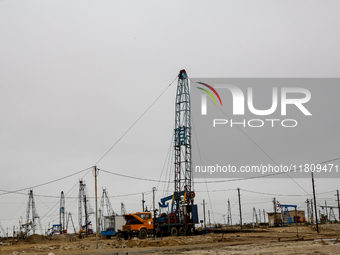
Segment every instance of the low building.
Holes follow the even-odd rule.
[[[299,222],[305,222],[306,220],[305,215],[305,211],[301,210],[290,210],[286,212],[286,215],[284,215],[284,212],[276,212],[276,220],[277,220],[276,224],[279,225],[289,225],[292,223]],[[275,226],[275,212],[268,212],[268,225],[271,226]],[[290,221],[289,219],[290,217]]]
[[[269,212],[267,213],[268,217],[268,225],[270,226],[281,225],[282,223],[281,213],[279,212],[276,213],[276,223],[275,220],[275,212]]]

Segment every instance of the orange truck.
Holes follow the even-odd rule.
[[[199,223],[198,218],[197,205],[183,205],[181,211],[174,212],[168,213],[162,213],[157,217],[153,218],[151,212],[140,212],[128,214],[124,214],[123,216],[126,221],[126,224],[122,226],[122,231],[120,231],[120,236],[126,240],[130,239],[135,236],[141,239],[145,239],[149,234],[154,234],[158,236],[163,236],[167,235],[176,236],[178,235],[183,236],[190,235],[194,234],[195,230],[195,224]]]
[[[123,216],[126,221],[126,224],[122,226],[122,231],[120,231],[121,237],[122,237],[126,240],[130,239],[131,237],[136,236],[141,239],[145,239],[148,235],[149,234],[153,234],[154,232],[154,224],[151,212],[136,212],[138,213],[124,214]]]

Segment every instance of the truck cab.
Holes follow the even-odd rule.
[[[137,236],[141,239],[145,239],[146,238],[148,234],[152,234],[154,231],[154,224],[151,212],[138,212],[136,213],[124,214],[123,216],[126,221],[126,224],[122,226],[121,236],[126,240],[132,238],[130,237]]]

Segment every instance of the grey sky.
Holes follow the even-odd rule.
[[[340,39],[338,31],[340,22],[339,1],[10,1],[0,1],[0,112],[1,120],[0,151],[2,167],[0,182],[0,189],[11,190],[26,188],[73,173],[94,165],[111,146],[175,78],[179,70],[185,68],[190,77],[339,77]],[[104,159],[98,164],[99,168],[129,175],[159,179],[170,143],[174,121],[175,82],[155,105]],[[209,190],[238,188],[273,193],[305,194],[301,188],[290,179],[234,182],[208,186]],[[110,196],[148,191],[158,184],[121,178],[101,173],[99,177],[99,187],[107,187]],[[11,229],[21,216],[25,216],[27,195],[0,195],[0,220],[3,226]],[[201,204],[202,199],[210,199],[215,221],[222,221],[222,215],[226,213],[226,202],[229,197],[233,205],[236,201],[236,191],[206,193],[206,184],[196,184],[197,196],[197,203]],[[242,192],[245,223],[251,220],[252,208],[271,210],[271,196]],[[71,190],[81,176],[79,175],[50,185],[34,189],[35,194],[57,196],[63,191],[76,198],[78,186]],[[43,226],[58,222],[58,205],[52,209],[58,198],[36,197],[38,211],[41,216],[48,214],[42,221]],[[120,202],[124,201],[128,211],[141,210],[141,195],[112,198],[113,208],[120,212]],[[317,180],[317,192],[324,192],[339,189],[335,180]],[[77,220],[77,206],[74,198],[66,199],[66,211],[70,211]],[[303,205],[304,197],[277,197],[284,203]],[[90,173],[85,177],[90,193],[94,194],[94,178]],[[296,180],[307,192],[311,192],[310,180]],[[329,204],[333,203],[333,192],[322,196],[330,199]],[[236,204],[233,209],[234,221],[238,220]],[[148,195],[147,204],[150,208],[152,196]],[[163,195],[161,190],[157,195],[157,200]],[[164,190],[162,182],[158,188]]]

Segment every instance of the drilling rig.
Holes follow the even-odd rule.
[[[90,210],[89,203],[86,193],[86,186],[85,181],[81,180],[79,182],[79,188],[78,207],[78,212],[79,232],[80,236],[82,232],[86,234],[84,235],[93,234],[92,225],[90,219],[90,214],[94,214],[93,210]],[[82,225],[82,205],[84,205],[84,209],[85,223],[86,224]]]
[[[59,216],[60,220],[60,234],[67,233],[67,229],[65,227],[65,198],[64,193],[65,192],[61,191],[60,208]]]
[[[31,230],[35,235],[36,228],[38,224],[37,222],[37,218],[39,220],[40,218],[36,210],[34,198],[33,194],[33,190],[30,190],[29,193],[29,197],[27,205],[26,218],[26,224],[22,225],[24,228],[24,237],[27,237]],[[30,210],[32,210],[32,217],[30,221],[30,218]],[[42,234],[41,224],[40,226],[40,231]]]
[[[183,236],[193,234],[195,228],[195,224],[199,223],[197,207],[194,203],[195,194],[193,190],[192,171],[191,136],[192,132],[191,123],[191,104],[188,77],[184,69],[179,72],[176,96],[175,111],[174,147],[174,192],[172,195],[162,198],[159,203],[159,217],[154,209],[153,219],[150,212],[142,212],[130,214],[124,214],[127,224],[123,226],[122,234],[124,239],[128,239],[135,235],[142,239],[147,237],[147,234],[166,235],[170,235],[174,236],[181,235]],[[168,203],[171,199],[171,205]]]
[[[113,236],[115,236],[118,232],[122,230],[122,227],[125,223],[123,216],[115,214],[114,210],[112,208],[109,198],[107,189],[103,189],[103,194],[101,199],[100,214],[100,221],[99,219],[100,225],[101,235],[104,236],[109,239]],[[106,203],[107,212],[107,216],[104,216],[104,212],[105,204]],[[121,206],[124,206],[123,202]]]
[[[184,235],[190,234],[195,228],[195,224],[199,223],[198,218],[197,205],[194,205],[194,200],[195,194],[193,190],[192,175],[192,157],[191,150],[192,146],[191,139],[192,134],[191,121],[191,106],[189,85],[188,81],[188,77],[184,69],[179,72],[176,97],[175,112],[174,146],[175,161],[174,166],[174,191],[173,195],[162,198],[159,204],[160,212],[160,217],[154,221],[158,228],[158,232],[164,232],[166,227],[172,236],[176,236],[177,234]],[[169,209],[169,202],[171,199],[171,206]],[[161,213],[165,208],[166,212]]]

